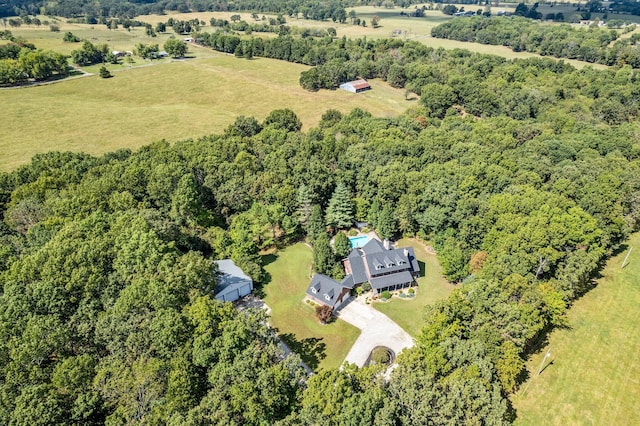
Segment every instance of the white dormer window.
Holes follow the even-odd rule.
[[[385,268],[384,267],[382,264],[378,264],[377,266],[376,264],[376,270],[380,270]]]
[[[395,266],[393,262],[388,262],[386,265],[387,268],[391,268],[391,267]]]
[[[317,292],[316,288],[314,287],[313,286],[311,290],[312,292],[312,293],[316,294]]]
[[[328,294],[325,294],[324,297],[327,301],[330,301],[331,298],[330,297]]]

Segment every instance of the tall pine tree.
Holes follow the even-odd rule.
[[[302,226],[306,233],[310,232],[309,231],[309,219],[311,215],[313,206],[312,204],[313,200],[313,194],[309,187],[303,184],[298,189],[296,201],[297,201],[297,206],[296,214],[298,222]]]
[[[320,232],[316,237],[313,246],[313,256],[314,268],[316,272],[324,274],[330,274],[335,263],[334,258],[334,254],[331,248],[329,236],[326,232]]]
[[[311,212],[308,223],[307,234],[309,239],[313,242],[318,235],[325,232],[325,227],[322,215],[322,211],[319,205],[316,204],[311,207]]]
[[[353,222],[353,202],[350,196],[349,189],[344,184],[340,183],[336,187],[327,207],[326,216],[327,225],[331,226],[338,229],[345,229],[350,227]]]

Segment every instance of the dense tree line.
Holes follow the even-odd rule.
[[[546,59],[509,60],[461,51],[434,50],[419,44],[358,40],[341,52],[376,54],[373,64],[392,56],[413,62],[396,62],[422,94],[421,104],[395,118],[377,119],[359,108],[347,114],[327,110],[318,127],[301,134],[301,122],[291,110],[274,110],[263,122],[241,116],[222,134],[170,144],[160,142],[134,152],[123,150],[100,157],[55,153],[36,156],[30,164],[0,176],[0,328],[0,424],[152,423],[187,424],[396,424],[509,423],[514,415],[506,396],[519,386],[527,353],[550,327],[564,324],[567,306],[592,286],[592,278],[604,260],[640,223],[640,153],[635,106],[640,98],[640,75],[629,67],[602,71],[575,68]],[[399,359],[400,365],[387,383],[374,368],[322,371],[307,381],[296,357],[284,359],[261,313],[240,313],[211,299],[216,273],[211,260],[231,257],[259,283],[265,280],[259,249],[284,245],[308,235],[313,242],[316,267],[334,272],[327,233],[346,227],[351,219],[366,220],[384,235],[417,235],[433,238],[446,277],[461,284],[449,298],[429,308],[416,346]],[[508,114],[528,98],[535,114]],[[308,44],[310,50],[334,43]],[[345,250],[338,237],[336,250]]]
[[[40,13],[44,7],[44,13],[68,18],[85,17],[88,22],[104,17],[133,18],[138,15],[163,14],[167,10],[182,12],[229,11],[248,11],[273,14],[283,14],[289,16],[299,16],[303,18],[323,21],[331,20],[345,23],[347,15],[344,7],[356,5],[355,0],[333,0],[326,2],[319,2],[311,0],[238,0],[231,1],[225,0],[162,0],[156,1],[102,0],[98,1],[78,0],[61,0],[54,3],[34,0],[8,0],[8,4],[0,3],[0,16],[6,16],[19,15],[23,13],[34,14]]]
[[[637,40],[624,39],[618,40],[619,36],[617,30],[601,28],[578,28],[568,25],[550,26],[520,17],[473,17],[461,19],[455,19],[432,28],[432,36],[442,38],[486,44],[506,46],[517,52],[524,51],[560,58],[566,58],[608,65],[621,65],[628,64],[635,68],[640,68],[640,47],[636,45]]]
[[[66,56],[56,52],[46,50],[38,49],[32,44],[21,38],[13,37],[10,31],[2,31],[2,38],[9,40],[11,42],[0,46],[0,85],[4,86],[8,86],[22,83],[30,79],[39,80],[45,80],[55,76],[65,76],[69,73]]]

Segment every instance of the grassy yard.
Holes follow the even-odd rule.
[[[253,116],[262,121],[273,109],[290,108],[296,112],[306,129],[317,124],[325,110],[332,108],[347,112],[356,107],[366,109],[376,116],[396,116],[416,102],[405,100],[403,90],[393,88],[381,81],[372,80],[373,90],[357,95],[342,90],[311,92],[305,91],[298,83],[300,73],[306,66],[262,58],[246,60],[200,48],[211,57],[168,62],[121,71],[113,70],[114,78],[106,79],[90,76],[37,87],[0,90],[0,103],[8,107],[3,110],[3,121],[10,124],[0,136],[0,150],[3,154],[0,171],[9,171],[26,162],[35,154],[55,150],[83,151],[95,155],[126,147],[134,149],[161,139],[173,141],[221,132],[239,115]]]
[[[412,246],[420,263],[421,269],[421,276],[418,280],[418,289],[413,299],[402,299],[394,297],[388,302],[372,304],[375,308],[382,312],[397,323],[406,331],[414,337],[418,335],[423,324],[424,307],[438,300],[446,298],[454,287],[442,275],[440,266],[435,255],[427,253],[423,243],[415,239],[403,239],[397,242],[397,247]]]
[[[265,294],[264,300],[271,309],[271,324],[295,352],[300,354],[302,358],[312,369],[323,368],[336,368],[341,365],[360,332],[358,329],[340,320],[322,326],[316,318],[314,308],[303,301],[310,278],[312,255],[311,249],[303,243],[299,243],[264,258],[266,264],[265,269],[270,276],[270,282],[262,288]]]
[[[633,248],[630,258],[630,264],[624,269],[620,269],[627,252],[621,253],[609,261],[597,286],[574,304],[568,315],[569,328],[551,333],[548,344],[526,364],[532,377],[511,400],[518,412],[518,425],[635,425],[640,424],[640,348],[640,235],[635,234],[627,244]],[[538,377],[536,374],[543,356],[551,348],[551,363]]]

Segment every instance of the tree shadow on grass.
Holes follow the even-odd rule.
[[[299,355],[305,364],[313,370],[317,370],[320,361],[326,358],[326,344],[322,342],[322,338],[307,338],[300,340],[292,333],[287,333],[281,334],[279,336],[291,350]]]
[[[278,256],[276,254],[272,253],[264,255],[261,258],[263,267],[265,267],[272,263],[273,263],[277,260]]]
[[[255,282],[253,292],[257,297],[262,298],[266,297],[266,293],[264,291],[265,286],[271,282],[272,278],[271,274],[263,269],[263,276],[260,282]],[[261,258],[262,266],[263,268],[277,260],[277,255],[273,254],[262,255]]]
[[[420,273],[420,277],[425,277],[426,271],[426,266],[425,262],[418,260],[418,262]]]

